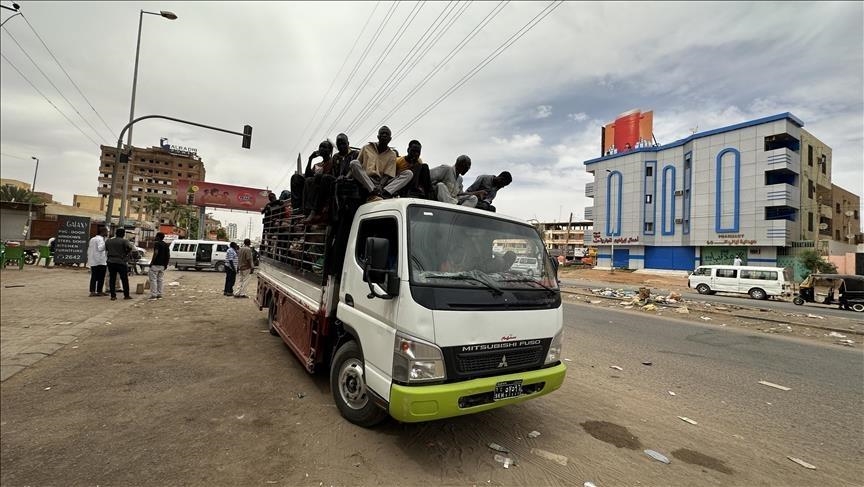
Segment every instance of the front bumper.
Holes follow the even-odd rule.
[[[563,383],[567,367],[562,363],[555,366],[537,370],[476,379],[448,384],[408,386],[391,384],[389,412],[392,417],[403,422],[419,422],[439,419],[485,411],[535,398],[557,390]],[[495,401],[491,399],[496,383],[522,379],[522,392],[521,396]]]

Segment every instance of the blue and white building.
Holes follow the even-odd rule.
[[[594,221],[593,244],[597,247],[598,267],[614,267],[638,269],[692,270],[700,264],[731,263],[737,254],[745,264],[761,266],[784,266],[787,246],[800,234],[800,212],[801,134],[803,122],[790,113],[784,113],[696,134],[669,144],[653,147],[645,147],[585,161],[586,170],[594,176],[594,182],[587,185],[585,195],[594,198],[593,208],[586,208],[586,216],[591,215]]]

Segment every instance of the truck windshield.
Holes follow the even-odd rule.
[[[479,215],[433,207],[413,205],[409,207],[409,253],[411,282],[430,286],[486,288],[494,293],[504,289],[526,289],[557,290],[557,282],[542,241],[534,228],[526,224],[520,224],[489,216]]]

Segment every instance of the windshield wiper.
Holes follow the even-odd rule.
[[[520,282],[533,283],[551,293],[559,291],[553,288],[552,288],[545,285],[541,282],[532,278],[528,277],[522,277],[518,278],[508,279],[503,279],[502,282]]]
[[[473,270],[474,271],[469,271],[453,273],[428,273],[423,276],[427,278],[438,278],[458,280],[470,280],[481,283],[491,290],[494,295],[501,295],[503,292],[497,282],[481,271]]]

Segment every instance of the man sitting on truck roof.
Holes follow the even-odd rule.
[[[486,194],[481,198],[476,207],[480,209],[484,209],[490,211],[495,212],[495,207],[491,204],[497,194],[498,190],[507,186],[512,182],[512,175],[507,171],[503,171],[498,176],[490,175],[482,175],[478,176],[474,183],[468,187],[467,193],[482,191]]]
[[[471,166],[471,160],[469,156],[465,155],[460,155],[453,166],[443,165],[437,167],[430,170],[430,174],[432,189],[435,197],[438,201],[461,205],[469,207],[475,207],[478,201],[478,196],[483,196],[486,192],[480,191],[473,193],[469,193],[463,192],[463,181],[462,176],[467,173]]]
[[[333,156],[333,161],[335,174],[337,177],[347,175],[349,170],[349,166],[351,161],[358,159],[359,155],[359,151],[350,147],[348,136],[344,132],[337,135],[335,144],[337,151]]]
[[[431,179],[428,165],[424,163],[420,157],[422,146],[420,142],[415,139],[409,142],[405,157],[404,155],[396,159],[397,173],[397,177],[407,172],[412,174],[412,178],[406,186],[399,191],[399,196],[419,198],[428,198],[432,195],[431,184]]]
[[[332,157],[333,151],[333,144],[328,139],[319,143],[319,149],[310,154],[305,172],[303,176],[295,174],[291,179],[292,193],[298,192],[302,193],[302,209],[309,212],[308,217],[304,220],[305,224],[319,223],[326,220],[326,216],[329,212],[328,206],[334,182],[337,175]],[[322,161],[312,166],[311,161],[317,157],[321,157]]]
[[[382,126],[378,132],[378,143],[370,142],[361,149],[357,160],[351,161],[349,168],[350,175],[363,188],[369,193],[367,202],[379,201],[386,198],[390,198],[410,181],[413,174],[404,173],[397,177],[396,170],[396,152],[388,146],[391,139],[391,130],[386,126]]]

